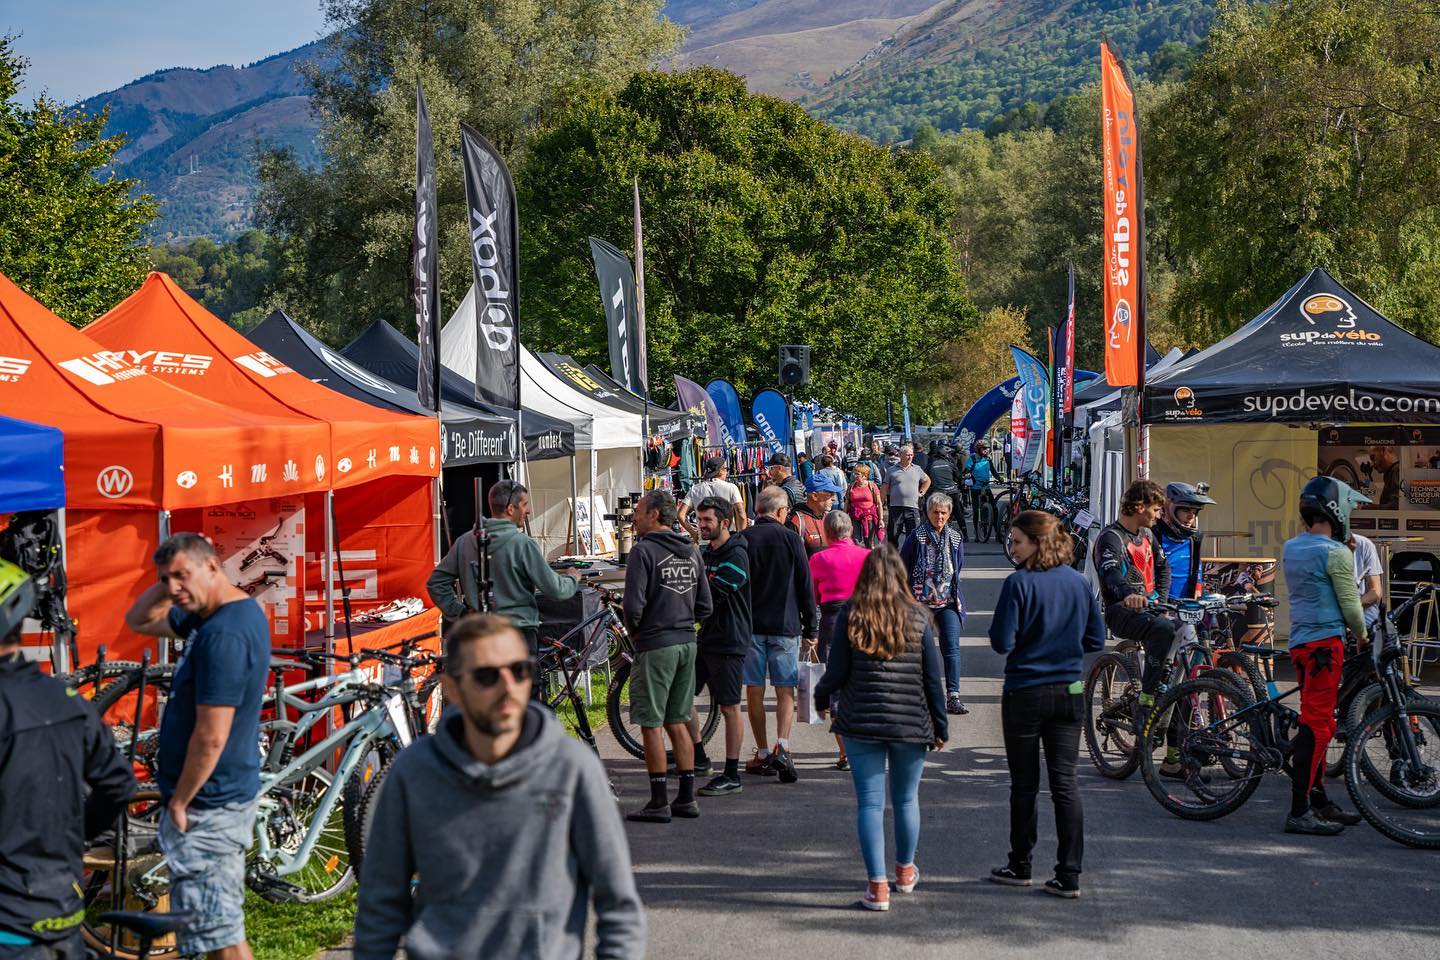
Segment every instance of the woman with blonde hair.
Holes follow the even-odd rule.
[[[914,863],[920,824],[918,790],[927,749],[942,749],[948,736],[942,665],[930,615],[911,595],[905,566],[894,548],[884,543],[870,552],[860,569],[851,600],[837,617],[825,673],[814,689],[815,707],[823,714],[837,697],[831,731],[844,738],[857,796],[859,842],[870,882],[860,904],[870,910],[889,910],[890,891],[885,859],[884,815],[887,775],[894,822],[896,855],[895,886],[900,893],[912,893],[920,875]]]
[[[1010,796],[1010,850],[1007,866],[992,869],[990,879],[1003,885],[1031,886],[1031,856],[1037,840],[1037,803],[1042,743],[1056,819],[1058,851],[1054,878],[1043,884],[1046,892],[1066,898],[1078,898],[1083,846],[1083,813],[1075,776],[1084,712],[1081,684],[1084,654],[1104,649],[1105,629],[1099,605],[1086,578],[1071,567],[1072,540],[1057,518],[1045,511],[1027,510],[1017,516],[1010,529],[1011,553],[1020,567],[1004,582],[989,633],[992,649],[1007,656],[1002,699],[1002,724],[1007,760],[1012,782]]]
[[[854,469],[852,482],[847,493],[845,509],[851,518],[854,529],[853,539],[858,545],[873,548],[880,540],[883,524],[879,488],[871,478],[871,466],[865,462],[859,462]]]

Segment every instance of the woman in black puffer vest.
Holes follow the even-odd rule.
[[[883,543],[866,557],[849,604],[837,617],[825,673],[814,689],[815,708],[823,715],[833,696],[837,697],[831,731],[844,738],[857,795],[859,840],[870,883],[861,904],[872,911],[889,909],[889,883],[885,864],[884,815],[887,769],[896,836],[896,888],[903,893],[912,892],[919,877],[914,862],[920,824],[918,789],[927,749],[942,749],[948,735],[942,663],[929,614],[911,597],[905,567],[894,547]]]

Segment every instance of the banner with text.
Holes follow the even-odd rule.
[[[418,339],[419,360],[417,374],[417,397],[427,410],[439,410],[441,362],[439,355],[441,321],[438,276],[438,228],[435,162],[431,127],[422,87],[416,86],[416,174],[414,234],[412,238],[412,290]]]
[[[1044,462],[1049,411],[1049,378],[1044,365],[1030,353],[1012,345],[1011,350],[1021,382],[1021,388],[1017,395],[1023,400],[1027,430],[1027,441],[1020,472],[1026,473],[1038,470]]]
[[[1145,345],[1144,262],[1145,236],[1139,130],[1134,97],[1120,60],[1113,54],[1107,41],[1101,44],[1102,79],[1103,251],[1103,314],[1106,379],[1113,386],[1138,386],[1143,375]]]
[[[772,452],[788,454],[791,443],[791,423],[786,398],[776,390],[768,389],[759,392],[752,401],[751,410],[752,419],[762,440],[766,442]]]
[[[641,370],[643,347],[638,340],[639,328],[637,308],[638,300],[635,274],[629,259],[615,246],[600,238],[589,237],[589,244],[599,284],[607,325],[611,374],[617,382],[636,395],[648,398],[648,387],[643,378]]]
[[[477,352],[475,377],[476,399],[516,409],[520,408],[519,374],[518,259],[518,210],[514,185],[509,171],[499,152],[476,131],[462,123],[462,156],[467,203],[469,233],[476,294]]]
[[[709,382],[705,388],[719,414],[724,435],[723,442],[727,445],[737,445],[745,441],[744,419],[738,392],[728,380],[718,378]]]

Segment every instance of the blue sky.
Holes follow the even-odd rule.
[[[20,94],[26,104],[42,91],[67,104],[115,88],[156,69],[179,66],[194,67],[248,63],[319,38],[325,23],[316,0],[47,0],[0,0],[0,34],[20,34],[17,50],[32,61]]]

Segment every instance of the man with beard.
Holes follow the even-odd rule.
[[[645,922],[634,880],[627,840],[603,766],[590,748],[567,736],[552,712],[529,701],[534,670],[523,636],[504,616],[487,614],[465,616],[446,634],[442,689],[449,705],[434,736],[420,738],[396,758],[380,792],[370,835],[384,840],[370,845],[362,868],[353,951],[357,960],[391,960],[403,937],[406,955],[414,960],[460,957],[579,957],[585,954],[586,923],[592,905],[596,916],[595,956],[639,959],[645,954]]]
[[[1215,501],[1206,495],[1206,488],[1176,481],[1166,486],[1166,500],[1162,514],[1152,530],[1168,562],[1170,574],[1168,587],[1161,585],[1169,599],[1192,598],[1197,597],[1201,571],[1201,547],[1202,535],[1197,521],[1204,506],[1214,505]]]

